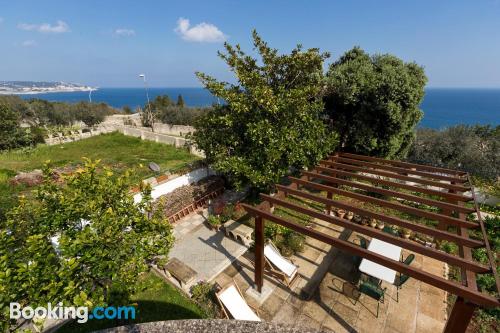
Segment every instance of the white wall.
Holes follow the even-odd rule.
[[[154,201],[159,197],[166,194],[171,192],[179,187],[191,184],[211,175],[215,175],[215,172],[208,168],[199,168],[188,173],[156,186],[152,190],[151,195]],[[134,202],[137,203],[142,200],[142,193],[138,193],[134,195]]]

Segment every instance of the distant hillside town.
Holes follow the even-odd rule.
[[[59,82],[45,82],[23,81],[0,81],[0,94],[36,94],[40,93],[63,92],[88,91],[96,90],[96,88],[88,86],[73,83]]]

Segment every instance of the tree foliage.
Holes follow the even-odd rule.
[[[65,126],[72,125],[79,121],[83,122],[88,126],[93,126],[103,121],[106,115],[107,116],[118,112],[116,110],[104,103],[97,103],[81,102],[75,103],[55,102],[51,102],[41,99],[35,99],[24,100],[17,96],[0,96],[0,103],[5,105],[18,114],[20,118],[23,122],[32,126]]]
[[[178,96],[177,102],[172,101],[168,95],[158,95],[151,103],[151,107],[155,116],[155,120],[159,121],[165,124],[180,125],[193,125],[198,117],[208,109],[208,108],[191,107],[185,106],[182,95]]]
[[[495,127],[487,126],[476,126],[458,125],[443,130],[439,130],[423,128],[417,130],[416,141],[412,146],[407,159],[412,162],[431,165],[435,166],[462,170],[484,179],[495,180],[500,176],[500,126]]]
[[[40,142],[43,142],[43,135],[40,129],[35,127],[31,128],[27,127],[21,127],[20,122],[20,115],[9,107],[0,103],[0,151],[35,145]]]
[[[356,46],[341,56],[339,60],[331,64],[326,76],[325,109],[334,127],[339,132],[339,138],[342,149],[346,151],[389,158],[404,157],[408,150],[414,138],[414,129],[422,117],[422,113],[419,106],[424,96],[424,87],[427,80],[422,67],[414,63],[405,63],[397,57],[390,55],[375,55],[371,56]]]
[[[98,170],[98,162],[86,161],[85,165],[73,175],[64,178],[64,185],[54,180],[49,168],[44,171],[45,181],[34,193],[34,200],[21,199],[19,205],[9,212],[7,219],[0,226],[0,322],[7,322],[9,303],[14,301],[31,306],[62,302],[66,304],[91,307],[125,301],[134,290],[139,273],[146,271],[149,263],[159,256],[167,256],[173,241],[170,223],[151,213],[149,188],[142,189],[143,201],[136,205],[129,193],[129,174],[115,178],[109,169]]]
[[[179,94],[177,99],[177,103],[176,103],[178,107],[185,107],[185,103],[182,95],[180,94]]]
[[[266,188],[288,172],[290,167],[302,167],[315,163],[333,149],[336,137],[329,134],[320,116],[324,105],[319,97],[323,78],[322,65],[328,54],[320,53],[318,49],[303,50],[299,44],[290,54],[279,55],[277,50],[269,47],[254,30],[253,35],[253,43],[260,56],[260,61],[244,53],[239,45],[225,44],[225,53],[219,52],[219,57],[226,62],[232,72],[236,74],[237,84],[218,81],[211,76],[198,72],[197,75],[205,87],[214,95],[225,101],[226,105],[218,106],[202,115],[195,124],[196,130],[192,137],[199,148],[205,151],[206,157],[215,169],[227,175],[238,186],[248,183],[255,187]]]

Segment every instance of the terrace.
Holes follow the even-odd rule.
[[[350,154],[340,153],[323,160],[314,170],[302,172],[301,177],[289,177],[290,185],[276,185],[277,194],[273,196],[262,194],[263,202],[256,206],[244,205],[245,210],[255,218],[255,252],[242,257],[215,279],[221,286],[233,279],[244,293],[248,302],[259,308],[263,319],[334,331],[365,331],[432,332],[442,330],[446,332],[464,332],[477,306],[499,307],[499,300],[477,290],[476,283],[477,274],[493,274],[498,288],[499,280],[494,269],[495,265],[469,176],[462,172]],[[298,265],[299,278],[289,289],[265,274],[264,225],[271,222],[284,226],[307,236],[305,251],[293,257]],[[404,258],[415,253],[415,258],[410,265],[371,249],[355,244],[360,235],[369,243],[376,241],[398,248]],[[359,264],[367,260],[373,264],[408,278],[398,291],[396,279],[376,276],[378,271],[362,270]],[[311,225],[305,226],[272,213],[275,207],[282,207],[300,214],[306,214],[313,219]],[[385,288],[383,302],[368,295],[359,286],[373,280],[377,280],[375,287]],[[444,241],[459,245],[460,255],[456,256],[437,249],[436,245]],[[486,266],[472,259],[472,249],[485,248],[490,262]],[[460,268],[462,279],[459,283],[446,279],[449,266]],[[352,213],[361,220],[332,216],[334,209]],[[446,300],[449,293],[457,296],[450,314],[446,316]],[[383,231],[363,224],[364,219],[373,219],[384,224]],[[394,230],[401,227],[412,231],[413,239],[402,238]],[[314,209],[308,204],[300,205],[288,200],[291,196],[316,205]],[[469,237],[469,230],[480,230],[481,239]],[[467,221],[466,215],[475,212],[479,222]],[[394,299],[399,292],[399,301]],[[323,209],[317,209],[319,203]]]
[[[324,331],[343,332],[459,332],[465,330],[476,306],[497,307],[498,300],[477,290],[475,280],[477,274],[493,274],[498,282],[487,238],[470,238],[469,230],[478,230],[483,234],[484,228],[468,175],[456,171],[350,154],[340,153],[321,161],[318,166],[276,186],[277,193],[273,195],[260,194],[262,201],[256,206],[242,204],[248,215],[236,221],[254,228],[255,247],[248,251],[248,246],[226,236],[221,232],[208,227],[209,210],[204,209],[175,222],[174,231],[177,240],[170,254],[171,261],[179,272],[190,278],[182,282],[173,274],[167,278],[186,292],[199,280],[214,282],[222,288],[233,283],[240,289],[244,301],[256,309],[259,318],[266,321]],[[270,223],[284,226],[306,236],[304,250],[290,256],[299,273],[292,281],[283,281],[266,264],[264,235],[265,225]],[[472,259],[472,249],[484,248],[490,259],[488,264],[482,264]],[[459,245],[461,255],[453,255],[439,249],[443,241]],[[220,199],[227,203],[241,200],[240,193],[226,191]],[[451,268],[462,270],[462,280],[458,283],[447,279]],[[449,315],[448,306],[450,294],[458,296]],[[479,222],[466,220],[467,214],[476,215]]]

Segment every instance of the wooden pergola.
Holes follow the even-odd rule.
[[[287,186],[276,185],[277,195],[260,194],[263,201],[256,207],[244,204],[245,210],[255,218],[255,283],[258,290],[262,291],[264,268],[264,221],[271,221],[328,244],[353,255],[362,257],[458,296],[446,324],[445,332],[465,332],[476,307],[500,307],[500,300],[477,290],[476,274],[493,274],[499,291],[500,282],[495,269],[496,265],[488,242],[487,235],[476,200],[469,175],[460,171],[346,153],[336,153],[321,161],[312,171],[303,171],[300,177],[288,177],[291,183]],[[461,283],[455,282],[369,251],[353,243],[317,231],[300,224],[272,214],[271,206],[283,207],[395,245],[408,250],[458,267],[461,271]],[[380,230],[330,215],[332,207],[349,211],[364,217],[377,219],[387,224],[408,229],[431,238],[438,242],[444,240],[455,243],[459,249],[459,255],[454,255]],[[385,208],[425,219],[431,223],[416,223],[400,217],[380,213],[365,206]],[[325,205],[323,212],[286,200],[288,195]],[[472,249],[485,248],[489,261],[487,265],[475,261],[472,256]],[[479,229],[482,237],[478,239],[469,237],[469,230]],[[478,222],[466,221],[466,214],[477,212]],[[333,194],[342,199],[333,200]]]

